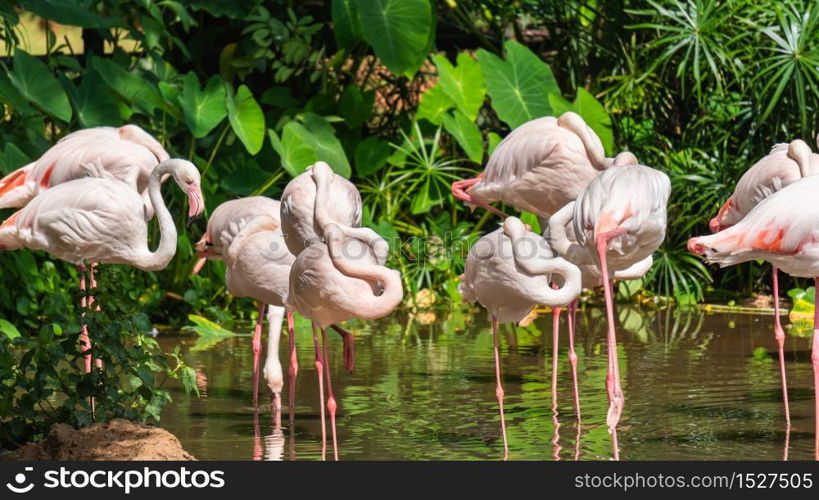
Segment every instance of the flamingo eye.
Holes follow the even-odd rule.
[[[193,179],[189,177],[185,179],[185,182],[189,185],[191,185],[193,183]]]

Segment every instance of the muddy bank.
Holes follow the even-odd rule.
[[[109,422],[97,424],[83,429],[77,430],[66,424],[57,424],[52,427],[48,435],[44,440],[26,445],[16,452],[16,459],[21,460],[96,461],[111,460],[115,461],[164,460],[190,461],[196,459],[184,450],[176,437],[166,430],[120,419],[115,419]]]

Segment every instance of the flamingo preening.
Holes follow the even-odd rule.
[[[579,269],[567,261],[554,255],[545,239],[529,230],[520,220],[514,217],[507,217],[501,228],[479,239],[470,250],[465,265],[465,271],[461,278],[460,291],[467,301],[478,302],[486,308],[491,316],[493,333],[496,383],[496,395],[498,400],[504,449],[504,459],[508,458],[508,446],[503,405],[504,393],[501,380],[498,338],[498,322],[521,322],[536,305],[565,306],[577,299],[581,289],[581,278]],[[559,275],[562,286],[553,290],[553,275]]]
[[[633,270],[635,266],[640,266],[657,250],[664,239],[666,228],[666,207],[671,189],[669,177],[663,173],[642,165],[611,166],[595,178],[574,203],[572,220],[574,232],[580,246],[584,246],[594,257],[602,276],[606,306],[608,329],[608,359],[607,388],[610,404],[607,416],[607,424],[612,437],[614,458],[619,460],[619,447],[617,437],[617,426],[623,409],[624,399],[620,380],[614,319],[611,280],[617,271]]]
[[[322,371],[326,375],[328,394],[327,407],[330,414],[335,459],[338,460],[338,451],[335,422],[337,404],[334,396],[329,366],[324,370],[324,364],[328,359],[326,328],[337,323],[351,319],[375,320],[386,316],[399,305],[403,297],[403,292],[400,274],[396,271],[383,266],[375,256],[388,246],[383,239],[366,242],[351,236],[336,223],[330,222],[323,226],[323,241],[313,240],[305,250],[300,253],[291,269],[288,304],[304,316],[312,320],[321,398],[323,405]],[[319,344],[316,326],[321,330],[323,349],[323,355]]]
[[[629,165],[638,163],[634,155],[628,152],[619,153],[615,158],[606,158],[601,140],[577,113],[567,112],[557,118],[549,116],[529,121],[510,132],[497,147],[489,159],[483,173],[476,178],[457,181],[452,185],[452,196],[469,204],[482,207],[504,218],[506,214],[488,204],[495,202],[502,202],[521,211],[529,211],[542,218],[546,219],[566,204],[574,200],[601,171],[613,165]]]
[[[798,139],[788,143],[776,144],[767,155],[751,166],[739,180],[734,192],[728,199],[718,213],[710,222],[709,226],[712,232],[718,232],[734,225],[740,221],[756,206],[763,200],[772,194],[800,179],[819,172],[819,155],[811,152],[810,147],[803,141]],[[779,309],[779,287],[777,266],[772,266],[772,274],[774,301],[775,337],[778,347],[779,363],[786,425],[789,429],[791,423],[784,354],[785,333],[782,327]]]
[[[193,269],[194,275],[200,271],[207,259],[226,260],[226,279],[228,292],[237,297],[248,296],[260,301],[260,307],[252,340],[253,360],[253,406],[258,406],[258,388],[261,347],[261,333],[266,309],[268,316],[268,349],[264,370],[265,380],[273,395],[273,410],[280,413],[281,405],[280,395],[283,383],[281,367],[278,357],[278,347],[281,331],[281,316],[287,315],[290,347],[290,412],[292,417],[295,379],[298,371],[292,314],[284,310],[290,266],[295,258],[285,246],[280,227],[280,201],[262,196],[254,196],[227,201],[218,206],[209,218],[206,231],[196,245],[198,260]]]
[[[819,290],[819,244],[815,238],[819,228],[819,206],[816,202],[816,195],[819,191],[819,176],[811,176],[796,181],[764,198],[734,225],[711,235],[691,238],[688,243],[689,250],[693,253],[705,256],[707,261],[724,266],[760,259],[768,261],[776,268],[796,277],[813,277]],[[811,357],[814,373],[816,425],[816,436],[815,453],[819,461],[819,307],[815,307],[814,332]]]
[[[148,224],[145,217],[143,197],[132,187],[104,171],[94,173],[100,177],[85,177],[60,184],[41,192],[24,207],[7,219],[0,227],[0,249],[9,250],[24,248],[44,251],[58,258],[79,266],[86,262],[130,265],[146,272],[164,269],[176,253],[178,231],[161,195],[161,181],[168,174],[186,194],[189,202],[189,220],[201,214],[204,208],[199,172],[192,163],[179,159],[170,159],[159,164],[150,175],[147,184],[147,193],[156,212],[161,235],[158,247],[152,251],[148,245]],[[90,371],[90,359],[85,366]],[[86,340],[85,347],[90,347],[90,342]]]

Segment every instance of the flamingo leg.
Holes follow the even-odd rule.
[[[578,358],[575,349],[575,332],[577,312],[578,300],[576,299],[570,303],[567,312],[567,318],[569,333],[569,353],[568,355],[571,366],[574,404],[576,419],[580,422],[581,415],[577,369]]]
[[[626,231],[623,227],[597,235],[596,240],[597,250],[600,262],[605,297],[608,328],[607,336],[608,346],[608,367],[606,384],[609,397],[610,406],[607,415],[607,425],[612,436],[613,454],[615,460],[619,460],[619,447],[617,435],[617,425],[623,410],[624,398],[620,381],[619,367],[614,320],[613,303],[613,291],[609,276],[606,258],[607,244],[610,239],[624,234]]]
[[[324,371],[322,354],[315,325],[312,321],[312,330],[315,348],[315,365],[317,370],[319,386],[321,423],[322,429],[322,460],[326,460],[326,423],[324,405],[324,384],[323,386]]]
[[[91,291],[97,289],[97,282],[95,278],[95,269],[98,264],[93,262],[89,267],[89,282]],[[91,294],[89,294],[88,299],[88,307],[91,307],[96,301],[95,297]],[[102,359],[95,359],[94,362],[95,366],[99,369],[102,369]],[[96,311],[100,311],[101,309],[100,305],[97,302]]]
[[[339,461],[336,425],[336,417],[337,403],[334,397],[331,376],[331,370],[329,366],[329,357],[326,336],[326,329],[321,329],[324,358],[327,362],[328,365],[325,373],[326,377],[328,393],[327,407],[330,415],[332,436],[333,444],[334,460]]]
[[[353,334],[346,330],[336,325],[331,325],[331,328],[341,335],[343,342],[344,365],[346,370],[352,373],[355,368],[355,338]]]
[[[504,446],[504,460],[508,460],[508,444],[503,405],[504,393],[501,380],[498,332],[498,322],[497,318],[494,314],[492,317],[492,321],[494,348],[496,383],[496,394],[498,401],[501,425],[502,434]]]
[[[291,460],[295,460],[295,410],[296,382],[298,371],[298,365],[293,315],[292,311],[288,309],[286,313],[288,329],[290,360],[288,371],[289,375],[289,387],[288,391],[289,403],[288,411],[289,417],[290,447],[291,455]]]
[[[261,338],[261,334],[265,312],[267,305],[264,303],[260,303],[257,320],[254,330],[252,341],[253,363],[253,405],[254,409],[258,407],[258,390],[260,371]]]
[[[561,310],[559,307],[553,307],[553,340],[552,367],[552,378],[551,382],[552,400],[552,409],[555,414],[557,413],[557,389],[558,363],[559,321]]]
[[[785,334],[781,324],[781,320],[779,308],[779,300],[778,267],[772,266],[774,300],[775,320],[775,336],[778,346],[779,363],[780,367],[786,424],[787,428],[791,425],[786,372],[784,354],[784,350]]]
[[[80,301],[80,307],[82,311],[82,324],[81,328],[80,341],[82,348],[82,352],[88,352],[91,348],[91,344],[87,326],[85,319],[85,310],[88,305],[88,300],[86,292],[86,267],[82,264],[75,266],[80,276],[79,287],[82,293]],[[84,355],[84,365],[85,373],[91,373],[92,358],[90,353]]]
[[[814,330],[811,356],[814,373],[815,410],[815,458],[819,461],[819,307],[815,307],[814,320]],[[819,277],[815,277],[815,287],[819,290]]]

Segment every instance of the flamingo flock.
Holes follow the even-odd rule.
[[[626,402],[619,369],[613,295],[613,281],[642,278],[652,267],[652,255],[664,241],[671,180],[664,173],[641,164],[630,151],[608,158],[597,134],[574,112],[535,119],[513,130],[497,147],[479,177],[453,182],[452,196],[474,207],[480,207],[503,219],[498,228],[476,241],[469,251],[459,289],[465,300],[481,304],[490,314],[494,342],[495,386],[505,458],[509,457],[498,329],[499,322],[521,322],[539,305],[553,308],[552,398],[556,410],[559,316],[566,309],[575,414],[579,426],[581,414],[575,342],[577,302],[583,289],[603,288],[607,327],[606,425],[611,436],[613,459],[619,459],[618,427]],[[272,416],[280,434],[284,372],[278,355],[283,323],[288,324],[288,409],[292,433],[298,363],[294,319],[296,313],[311,321],[320,402],[323,459],[327,452],[327,413],[334,460],[339,458],[336,418],[340,403],[333,389],[326,330],[331,328],[341,336],[345,369],[355,370],[355,335],[341,326],[350,319],[375,320],[393,313],[404,299],[400,273],[387,267],[389,244],[374,231],[362,225],[362,201],[356,186],[320,160],[290,181],[282,192],[281,201],[259,196],[230,200],[215,208],[195,249],[199,258],[192,271],[198,273],[208,259],[224,260],[226,289],[232,296],[256,299],[259,308],[252,339],[253,369],[253,408],[260,406],[258,388],[262,375],[271,395]],[[37,160],[0,179],[0,208],[19,208],[0,227],[0,250],[37,249],[78,266],[82,291],[98,264],[126,264],[145,271],[164,270],[176,253],[178,231],[160,192],[163,182],[171,178],[188,198],[188,223],[205,211],[199,171],[190,161],[171,157],[159,142],[136,125],[84,129],[65,136]],[[784,351],[785,336],[778,313],[778,268],[793,276],[814,277],[819,287],[819,208],[810,197],[819,191],[819,159],[802,140],[779,145],[748,170],[710,225],[713,235],[690,238],[688,250],[723,266],[760,259],[772,263],[776,313],[774,331],[778,347],[786,424],[790,426]],[[493,203],[536,215],[544,232],[540,234]],[[812,358],[819,415],[819,330],[814,331]],[[85,326],[80,336],[86,371],[92,371],[92,343]],[[155,216],[161,236],[156,250],[149,249],[148,225]],[[263,319],[268,318],[267,356],[261,368]],[[92,307],[94,297],[82,297],[80,308]]]

